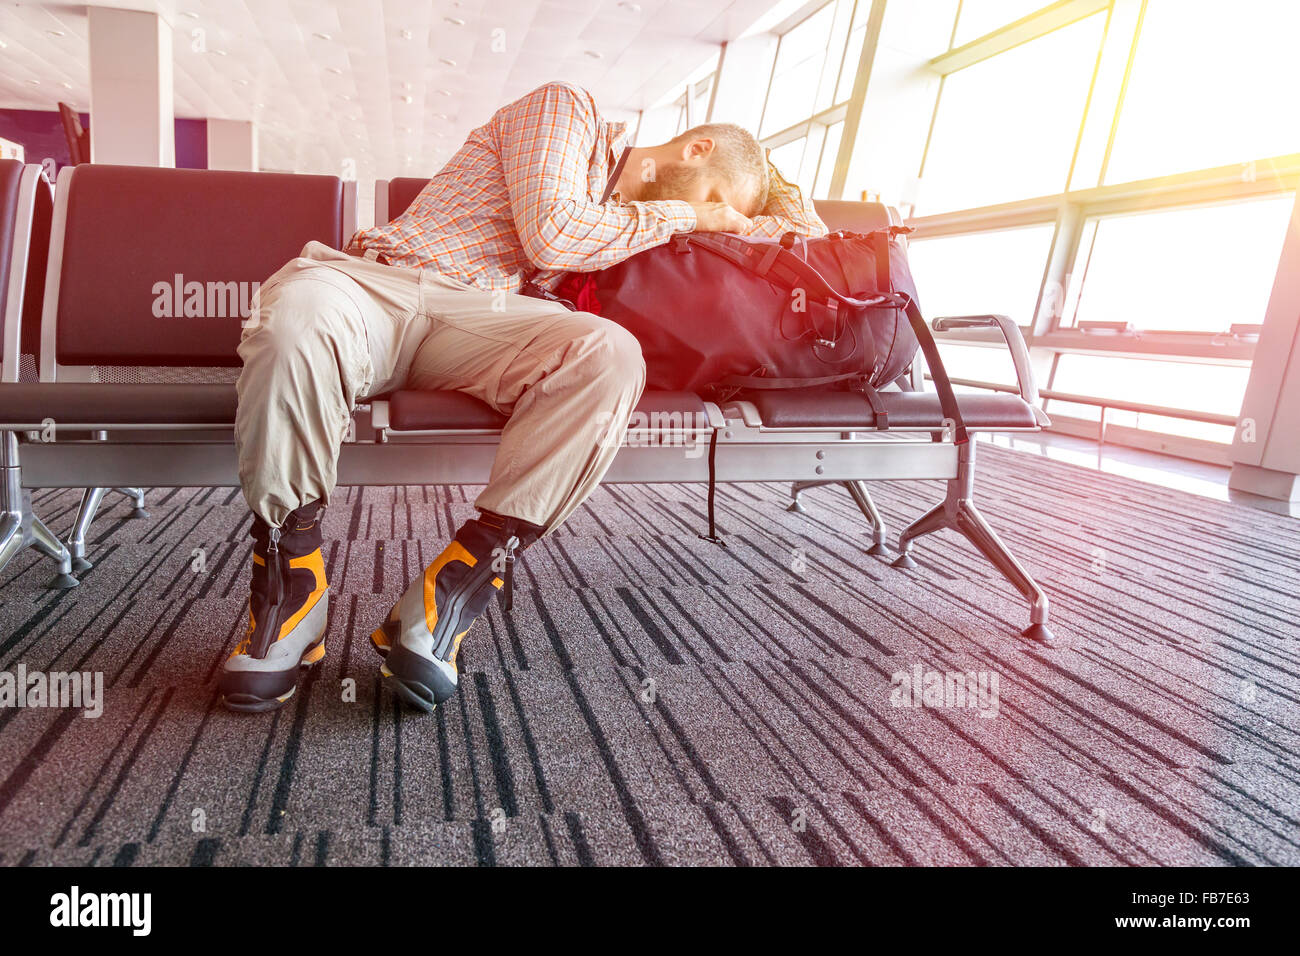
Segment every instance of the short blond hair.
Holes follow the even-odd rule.
[[[727,123],[707,123],[688,129],[673,139],[674,144],[703,139],[714,140],[715,148],[708,165],[713,172],[737,188],[746,190],[753,197],[750,209],[738,210],[748,215],[757,215],[766,204],[769,186],[768,165],[766,152],[753,134],[739,125]]]

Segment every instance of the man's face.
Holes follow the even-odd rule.
[[[681,158],[662,159],[656,162],[652,171],[653,177],[642,183],[637,198],[642,201],[665,200],[681,200],[697,202],[726,202],[744,215],[754,215],[758,212],[753,208],[756,190],[739,186],[728,179],[714,175],[709,163],[713,147],[711,139],[684,145]]]

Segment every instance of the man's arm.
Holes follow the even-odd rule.
[[[752,225],[743,234],[775,238],[790,232],[812,237],[826,236],[828,229],[817,214],[811,200],[804,199],[798,187],[784,179],[769,159],[768,167],[769,175],[768,199],[760,214],[752,218]]]
[[[634,254],[665,243],[673,234],[692,231],[698,225],[692,204],[674,200],[612,204],[593,203],[588,193],[588,168],[596,137],[598,116],[590,96],[571,84],[549,83],[503,109],[497,124],[498,143],[516,231],[531,262],[543,270],[595,271],[615,264]]]

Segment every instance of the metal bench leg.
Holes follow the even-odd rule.
[[[8,563],[23,547],[22,522],[18,515],[6,511],[0,519],[0,571],[4,568]]]
[[[67,544],[72,556],[72,565],[74,572],[80,574],[94,566],[86,557],[86,536],[100,506],[107,489],[100,487],[84,488],[82,499]]]
[[[149,518],[149,514],[145,508],[145,501],[143,489],[138,488],[114,488],[113,491],[133,500],[134,506],[131,517],[135,519]]]
[[[785,510],[796,513],[804,513],[804,508],[801,501],[802,492],[809,489],[836,483],[830,480],[820,480],[816,481],[798,481],[791,484],[792,503]]]
[[[871,524],[873,544],[867,553],[876,556],[889,555],[889,549],[886,543],[887,530],[884,521],[867,488],[865,481],[857,480],[842,483]]]
[[[924,514],[903,531],[898,542],[899,556],[893,563],[894,567],[904,569],[916,567],[916,563],[911,554],[913,543],[917,538],[946,528],[956,530],[965,536],[1023,596],[1030,604],[1030,624],[1021,634],[1027,638],[1051,647],[1053,635],[1048,626],[1049,606],[1048,597],[998,537],[978,510],[973,500],[973,485],[975,446],[971,441],[961,447],[957,478],[949,480],[945,500]]]
[[[58,566],[57,574],[46,584],[50,589],[64,589],[77,586],[78,582],[72,575],[71,553],[32,511],[29,493],[22,489],[17,437],[13,432],[5,432],[0,440],[0,465],[3,469],[3,479],[0,483],[0,569],[7,565],[14,555],[29,545],[54,560]]]

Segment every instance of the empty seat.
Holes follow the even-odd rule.
[[[744,399],[752,403],[766,428],[814,428],[873,429],[883,427],[905,429],[943,428],[945,419],[937,392],[878,392],[878,403],[888,421],[881,422],[866,397],[856,392],[830,392],[790,390],[782,392],[749,391],[742,394]],[[1001,393],[961,393],[957,399],[964,425],[970,430],[1037,429],[1040,425],[1033,407],[1016,395]]]
[[[83,426],[108,426],[189,425],[193,426],[230,425],[235,421],[236,391],[234,385],[212,384],[156,384],[56,383],[0,385],[0,425],[21,428],[37,428],[47,417],[64,427]]]
[[[55,347],[42,350],[42,379],[57,380],[56,366],[130,366],[231,367],[240,364],[236,352],[243,317],[230,307],[231,288],[240,301],[250,301],[252,285],[263,281],[314,239],[338,248],[343,242],[342,183],[335,177],[150,168],[90,164],[61,173],[58,205],[66,205],[66,222],[59,245],[58,279],[47,292],[45,340]],[[194,289],[203,289],[203,315],[186,317],[185,305]],[[160,295],[169,297],[159,309]]]

